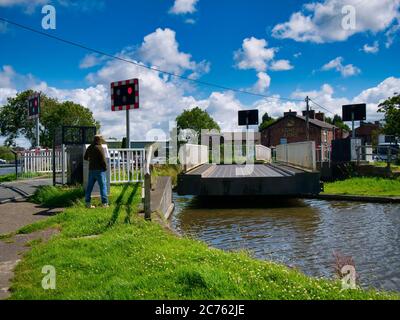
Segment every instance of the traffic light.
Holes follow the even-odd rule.
[[[112,111],[118,111],[134,109],[139,109],[139,79],[132,79],[131,80],[121,81],[111,83],[111,101]]]
[[[40,94],[34,94],[34,95],[28,98],[28,118],[32,119],[35,118],[39,117],[40,109]]]

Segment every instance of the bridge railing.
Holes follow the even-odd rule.
[[[298,167],[308,170],[316,171],[317,167],[316,158],[316,146],[314,141],[307,142],[303,142],[288,144],[278,145],[276,148],[276,162],[284,163]]]
[[[272,150],[269,148],[262,145],[256,145],[255,148],[256,157],[256,161],[264,161],[269,163],[272,162]]]
[[[209,162],[209,150],[207,146],[203,145],[185,144],[180,147],[179,152],[179,159],[180,163],[183,167],[183,171],[186,172],[192,169],[201,165]]]
[[[143,182],[146,168],[146,149],[109,149],[110,157],[110,166],[109,171],[110,177],[110,181],[112,184],[119,183],[132,183]]]

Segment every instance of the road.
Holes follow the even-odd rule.
[[[52,179],[33,179],[31,180],[24,180],[4,183],[0,183],[0,204],[28,197],[34,194],[34,193],[38,187],[52,185]]]

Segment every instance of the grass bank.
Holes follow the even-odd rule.
[[[179,165],[154,165],[156,166],[153,166],[152,174],[152,178],[154,182],[159,176],[168,176],[172,178],[172,183],[175,187],[177,184],[178,176],[181,172],[181,166]]]
[[[371,162],[373,163],[369,163],[377,167],[385,168],[387,167],[387,163],[385,162]],[[400,165],[392,164],[391,165],[391,170],[394,172],[400,172]]]
[[[31,226],[20,231],[25,233],[44,228],[55,227],[61,229],[60,234],[46,243],[36,243],[16,269],[16,274],[12,286],[12,299],[262,299],[377,299],[400,298],[392,294],[358,290],[342,291],[339,282],[310,278],[297,271],[274,263],[257,261],[244,252],[230,253],[210,248],[198,241],[174,236],[157,223],[144,221],[138,214],[141,190],[139,185],[112,187],[111,208],[89,210],[79,201],[59,215]],[[41,283],[43,277],[42,268],[47,265],[55,266],[56,272],[56,290],[42,290]],[[47,191],[46,202],[50,194],[57,196],[57,192],[51,193]]]
[[[16,180],[20,180],[37,178],[41,177],[45,178],[49,178],[52,176],[49,174],[31,173],[24,175],[22,174],[17,178],[15,174],[9,174],[0,176],[0,183],[16,181]]]
[[[372,196],[391,196],[396,197],[400,196],[400,179],[371,178],[364,177],[366,178],[352,178],[341,181],[337,181],[332,183],[325,183],[324,188],[326,194],[351,195]]]

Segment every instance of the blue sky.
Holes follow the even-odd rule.
[[[275,97],[264,99],[177,80],[121,62],[106,59],[77,48],[20,29],[10,24],[0,23],[0,104],[20,90],[31,88],[42,91],[61,100],[74,100],[90,108],[101,122],[105,136],[122,136],[124,131],[123,115],[110,112],[108,82],[130,78],[140,77],[142,92],[142,108],[133,116],[136,126],[133,137],[141,140],[151,129],[164,128],[183,110],[198,105],[212,114],[225,130],[236,129],[236,110],[256,107],[275,116],[290,108],[300,111],[305,106],[301,101],[308,94],[317,102],[336,114],[343,103],[367,102],[370,121],[383,117],[376,114],[376,107],[381,101],[400,89],[400,73],[398,59],[400,44],[398,37],[400,0],[338,0],[310,1],[210,0],[118,1],[0,0],[0,17],[44,31],[41,27],[43,5],[51,3],[56,9],[56,29],[44,32],[94,48],[181,75],[237,89],[241,89]],[[354,9],[355,22],[349,30],[342,27],[342,20],[354,17],[341,11],[349,3]],[[284,97],[294,101],[279,100]]]

